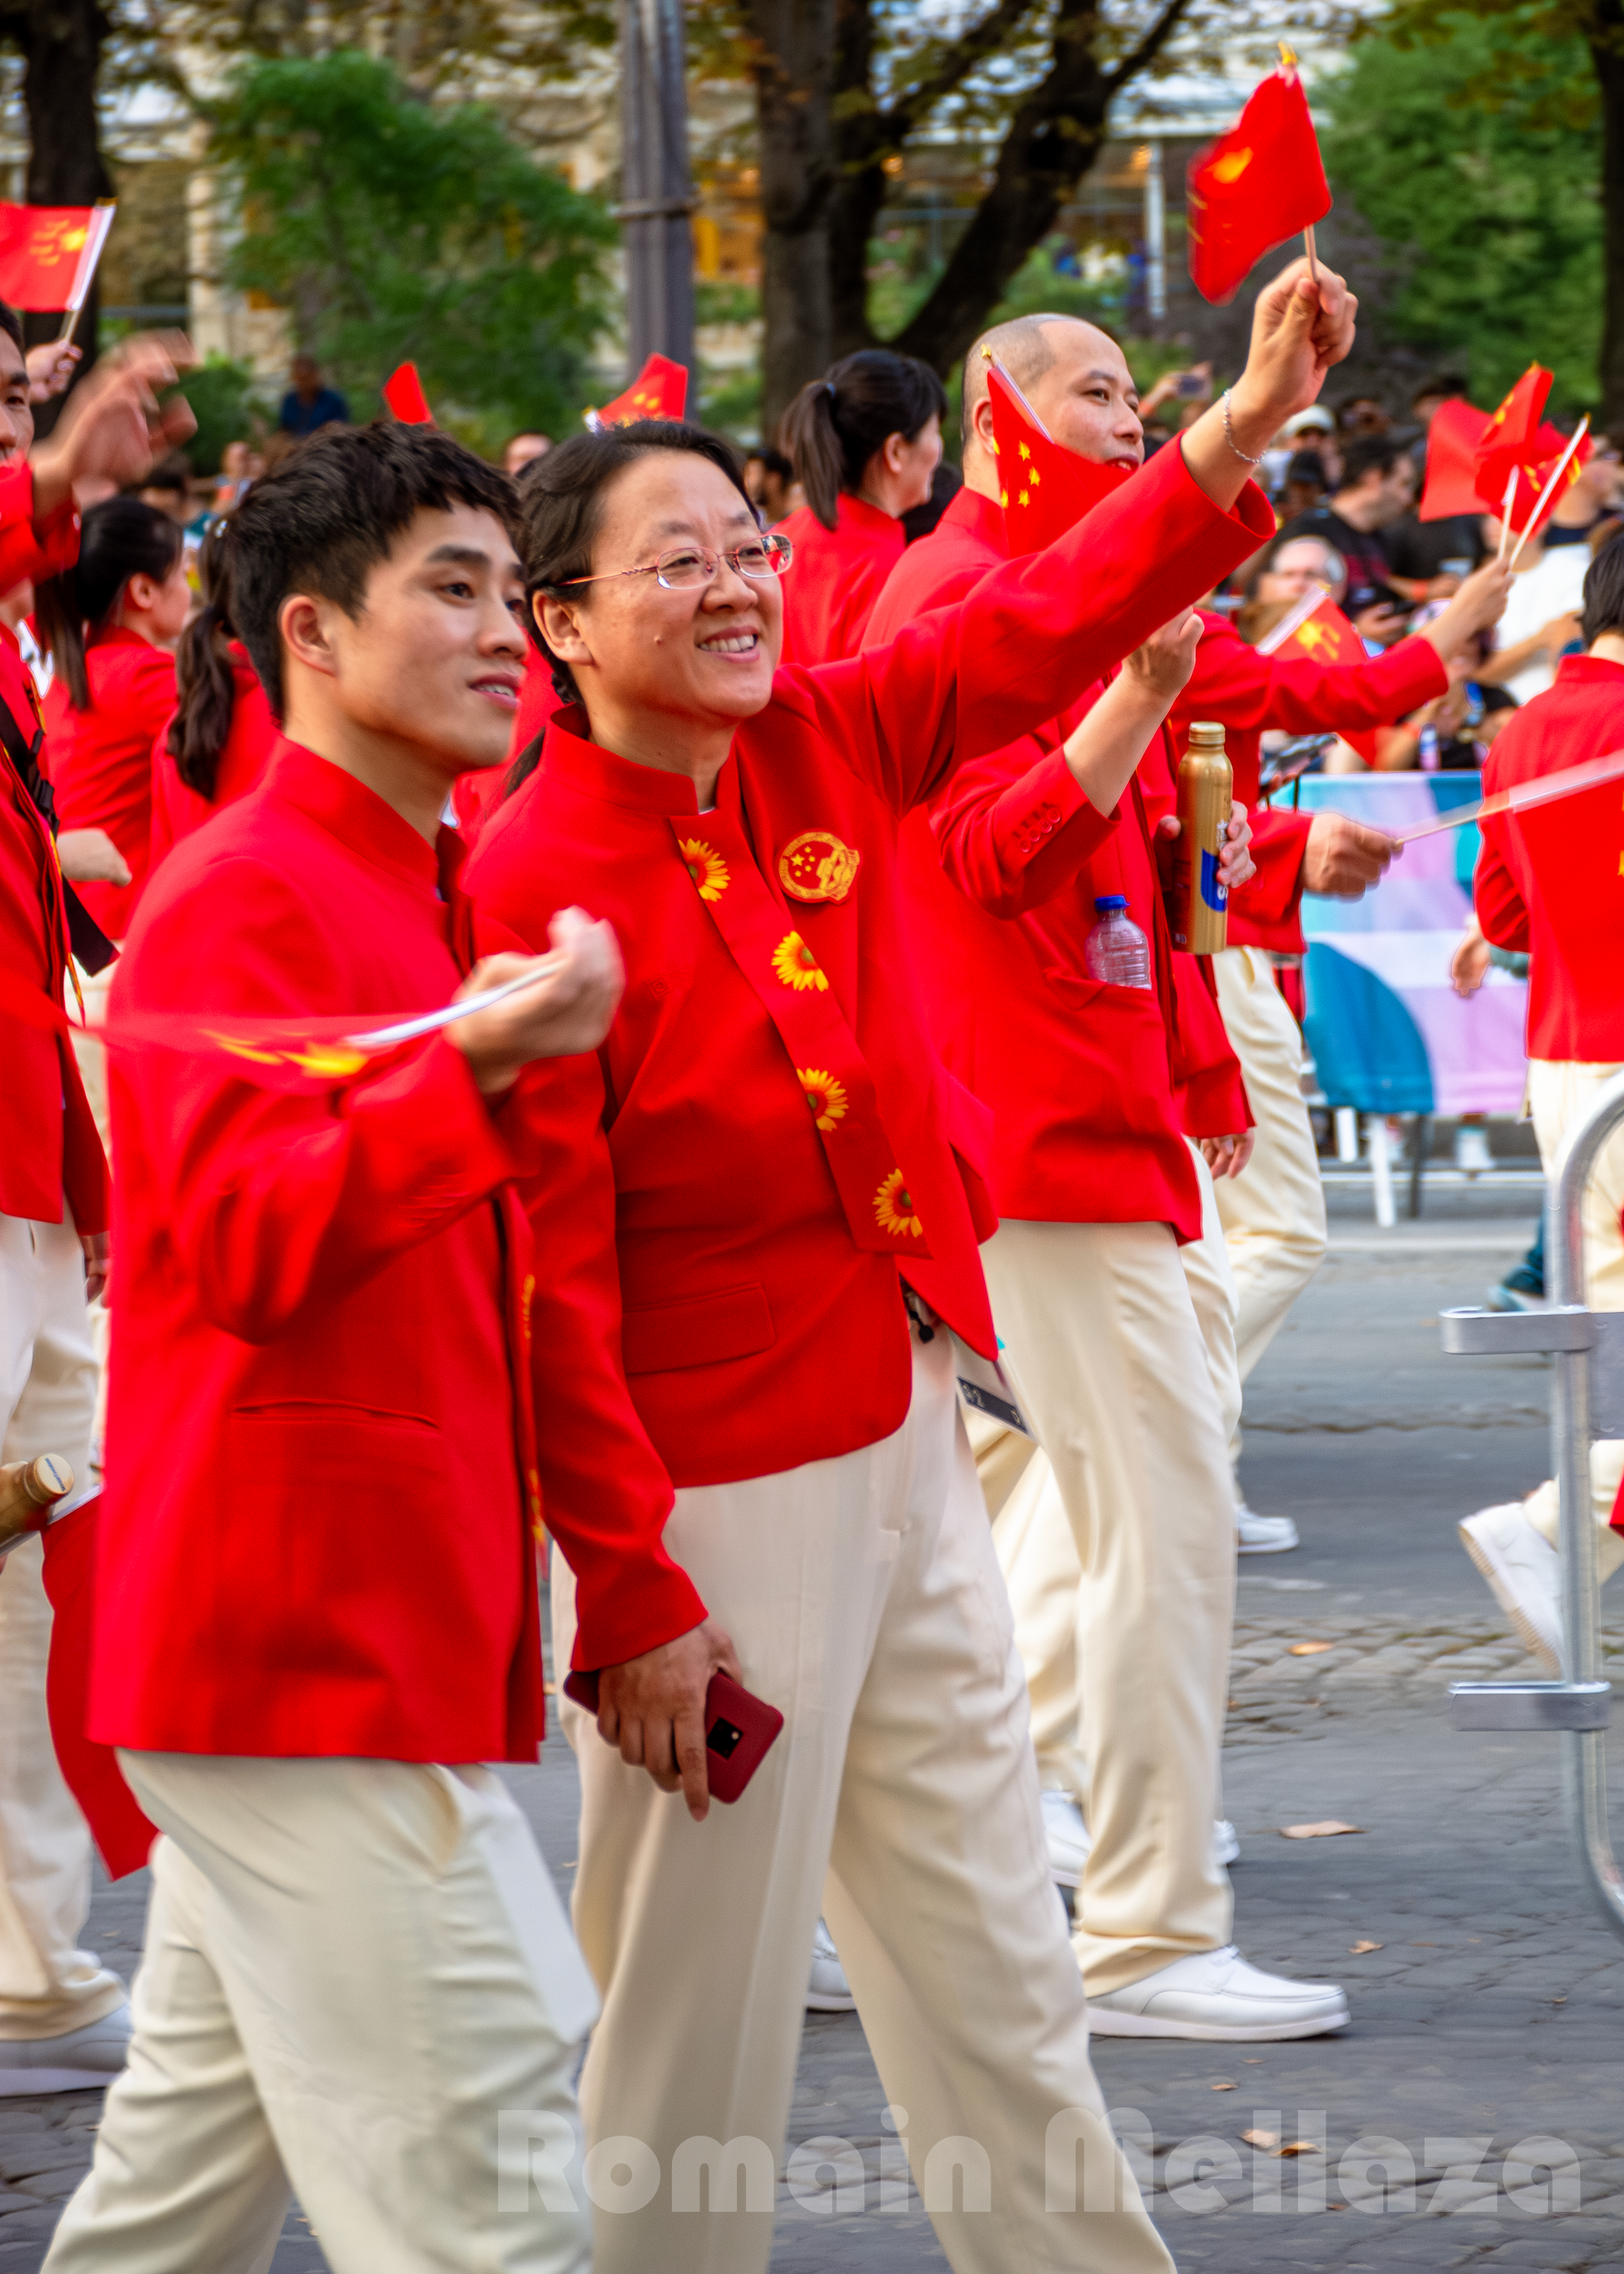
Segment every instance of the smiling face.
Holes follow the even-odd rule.
[[[782,597],[777,578],[742,579],[723,560],[708,583],[667,590],[654,574],[625,575],[686,546],[717,554],[760,537],[747,500],[718,467],[704,457],[677,450],[649,450],[622,470],[604,490],[590,574],[607,580],[568,590],[561,598],[536,595],[536,620],[550,649],[570,666],[597,742],[623,750],[664,718],[721,731],[756,714],[767,705],[782,642]]]
[[[366,733],[411,749],[445,776],[501,763],[506,756],[526,658],[522,568],[507,532],[495,514],[460,503],[446,511],[420,510],[368,577],[363,606],[353,618],[333,601],[302,594],[287,598],[279,611],[289,732],[297,741],[300,699],[334,702],[345,720]],[[325,685],[309,688],[309,673]]]
[[[1056,320],[1045,325],[1045,339],[1054,361],[1026,390],[1029,400],[1056,442],[1096,462],[1138,465],[1143,458],[1142,427],[1138,416],[1139,394],[1120,347],[1104,333],[1081,320]]]

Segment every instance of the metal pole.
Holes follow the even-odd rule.
[[[650,353],[660,352],[686,365],[696,377],[692,277],[691,187],[688,165],[685,73],[685,34],[681,0],[622,0],[622,204],[615,210],[623,223],[627,280],[629,377],[638,374]]]
[[[1164,197],[1162,142],[1154,137],[1147,145],[1148,160],[1143,190],[1143,224],[1147,265],[1147,315],[1153,327],[1164,319],[1166,311]]]
[[[1554,1358],[1553,1441],[1558,1490],[1563,1590],[1563,1669],[1567,1683],[1596,1681],[1598,1664],[1597,1551],[1592,1502],[1588,1350],[1557,1351]],[[1582,1209],[1586,1187],[1599,1148],[1624,1118],[1624,1077],[1607,1086],[1581,1126],[1548,1197],[1546,1248],[1552,1272],[1552,1298],[1557,1306],[1586,1303]],[[1614,1929],[1624,1933],[1624,1878],[1611,1850],[1606,1783],[1605,1729],[1564,1731],[1565,1765],[1572,1818],[1587,1884]]]

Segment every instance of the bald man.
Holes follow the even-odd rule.
[[[1232,1614],[1234,1523],[1222,1391],[1179,1251],[1202,1234],[1203,1169],[1187,1139],[1200,1136],[1218,1175],[1245,1162],[1246,1108],[1239,1081],[1195,1084],[1185,995],[1176,986],[1145,798],[1136,776],[1112,803],[1106,832],[1067,763],[1095,691],[1048,731],[961,768],[927,810],[903,825],[899,871],[926,1016],[946,1065],[994,1111],[990,1177],[1001,1227],[981,1252],[1012,1380],[1052,1467],[1056,1489],[1011,1490],[1019,1448],[982,1444],[988,1495],[1007,1510],[1001,1543],[1043,1743],[1052,1856],[1075,1818],[1075,1847],[1086,1853],[1074,1935],[1095,2034],[1248,2040],[1306,2037],[1345,2026],[1348,2009],[1338,1987],[1262,1975],[1229,1945],[1232,1896],[1213,1841]],[[927,608],[952,604],[1007,553],[982,347],[999,355],[1055,439],[1086,456],[1138,466],[1142,441],[1131,378],[1114,341],[1076,319],[1039,315],[997,328],[966,359],[964,486],[930,536],[898,562],[868,629],[877,644]],[[1102,986],[1088,978],[1085,943],[1100,897],[1121,893],[1152,946],[1151,986]],[[1074,1803],[1082,1771],[1065,1760],[1080,1706],[1091,1850]],[[1229,1118],[1200,1126],[1198,1106],[1230,1096]],[[1222,1302],[1210,1306],[1215,1348],[1234,1318]],[[1017,1565],[1027,1555],[1046,1565],[1026,1587]],[[1153,739],[1146,763],[1165,767],[1164,746]],[[1249,433],[1239,385],[1235,433]]]

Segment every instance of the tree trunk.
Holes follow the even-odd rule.
[[[101,152],[95,96],[101,51],[109,26],[97,0],[31,0],[31,5],[0,10],[0,35],[17,45],[25,59],[23,93],[30,146],[24,198],[30,204],[83,206],[112,194],[114,186]],[[84,351],[83,370],[94,361],[97,350],[97,290],[92,287],[74,335]],[[56,314],[38,314],[25,319],[25,333],[30,343],[57,337],[62,319]],[[60,406],[39,406],[36,426],[47,432]]]
[[[1603,151],[1601,187],[1604,227],[1604,322],[1599,372],[1601,401],[1598,424],[1610,427],[1624,421],[1624,0],[1597,0],[1591,52],[1601,97]]]
[[[835,0],[752,0],[763,219],[763,326],[762,434],[770,438],[785,406],[801,385],[826,371],[831,357],[828,216],[835,175],[829,99],[835,34]]]

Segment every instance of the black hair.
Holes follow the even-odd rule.
[[[1370,471],[1377,471],[1385,478],[1398,460],[1409,458],[1409,446],[1396,441],[1388,434],[1358,437],[1349,443],[1343,454],[1343,471],[1339,487],[1350,490],[1358,486]]]
[[[926,363],[883,350],[861,350],[831,366],[825,379],[804,385],[779,422],[779,440],[793,461],[810,508],[827,529],[835,530],[839,492],[858,490],[869,462],[891,435],[899,433],[911,442],[934,415],[939,419],[947,413],[947,396],[938,374]]]
[[[228,521],[222,517],[210,524],[198,555],[198,572],[203,607],[183,631],[177,650],[178,709],[169,727],[167,745],[182,782],[211,803],[215,796],[219,763],[232,726],[235,698],[235,682],[230,654],[231,633],[229,586]]]
[[[646,420],[573,436],[528,467],[522,494],[521,553],[525,563],[527,621],[531,636],[549,665],[555,690],[563,703],[577,703],[580,697],[568,665],[549,649],[536,621],[536,596],[555,594],[576,579],[591,574],[592,550],[607,488],[623,469],[653,451],[672,451],[702,457],[724,473],[753,514],[733,449],[724,439],[677,420]],[[539,762],[539,736],[514,759],[504,786],[511,796]]]
[[[760,463],[764,471],[783,481],[794,481],[795,469],[792,461],[783,451],[769,444],[762,443],[752,447],[746,451],[746,463],[753,461]]]
[[[1593,560],[1584,580],[1580,633],[1587,649],[1603,633],[1624,633],[1624,530],[1605,544]]]
[[[227,548],[232,619],[279,721],[285,709],[278,612],[289,593],[303,592],[330,601],[354,620],[363,612],[369,576],[421,510],[446,512],[460,504],[493,514],[519,547],[521,517],[511,480],[438,428],[381,421],[363,427],[324,427],[252,488],[233,517]]]
[[[1423,400],[1436,397],[1446,399],[1466,395],[1467,383],[1462,374],[1445,372],[1438,374],[1427,379],[1415,388],[1411,398],[1412,407]]]
[[[181,557],[185,539],[180,526],[168,514],[135,497],[120,495],[105,499],[83,514],[78,559],[72,568],[38,584],[36,593],[36,619],[42,641],[66,687],[71,707],[83,713],[91,705],[85,662],[85,633],[99,630],[114,612],[131,577],[141,573],[158,582],[167,581]]]
[[[20,352],[26,352],[21,317],[7,304],[0,300],[0,330],[4,330],[13,341]]]
[[[1326,488],[1326,478],[1323,460],[1317,452],[1306,449],[1295,450],[1287,464],[1284,479],[1287,482],[1312,483],[1323,491]]]
[[[191,477],[190,463],[184,451],[177,450],[168,454],[155,464],[143,477],[128,485],[128,493],[135,495],[150,489],[189,494]]]

